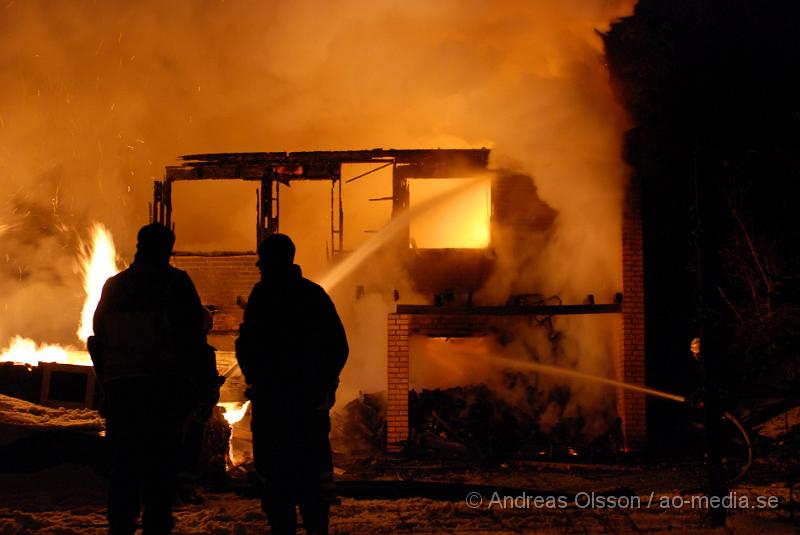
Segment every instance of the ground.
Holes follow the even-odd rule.
[[[794,514],[798,494],[794,483],[797,467],[794,442],[789,442],[766,457],[757,458],[747,476],[729,489],[737,504],[729,513],[725,528],[709,529],[707,508],[693,506],[691,497],[703,496],[704,470],[700,462],[661,464],[645,461],[596,464],[523,460],[490,463],[455,459],[371,456],[358,459],[337,455],[335,461],[340,502],[332,507],[331,526],[333,533],[659,533],[672,531],[703,533],[793,533],[797,525]],[[102,456],[102,420],[96,412],[82,409],[52,409],[0,395],[0,535],[39,533],[58,535],[106,533],[107,525],[104,514],[106,490]],[[254,489],[242,471],[216,489],[201,488],[202,505],[182,504],[176,507],[177,534],[264,534],[267,525]]]
[[[394,462],[384,463],[373,471],[374,481],[390,482],[387,487],[405,484],[401,478],[463,484],[464,498],[435,499],[416,497],[388,499],[363,499],[364,494],[382,495],[361,479],[362,498],[345,497],[332,508],[331,528],[333,533],[659,533],[670,531],[704,533],[793,533],[795,528],[787,508],[788,488],[784,483],[744,483],[732,488],[738,499],[777,496],[777,509],[731,511],[724,529],[708,529],[705,511],[687,506],[680,508],[665,508],[658,505],[661,499],[701,492],[692,488],[702,480],[697,466],[616,466],[570,465],[551,463],[517,463],[482,469],[453,466],[447,467]],[[0,535],[36,533],[60,535],[105,533],[107,526],[104,516],[105,479],[88,468],[72,464],[63,464],[32,473],[0,474]],[[205,503],[198,505],[181,505],[176,508],[177,534],[227,534],[242,535],[264,533],[266,524],[257,499],[242,492],[232,488],[224,492],[202,491]],[[524,489],[545,489],[555,495],[575,496],[578,491],[594,491],[601,495],[637,495],[642,497],[641,508],[580,508],[569,502],[565,508],[536,508],[532,498],[528,507],[505,507],[491,504],[491,492],[484,492],[482,506],[469,507],[466,494],[480,484],[496,487],[501,495],[521,496]],[[353,483],[346,473],[339,477],[345,494],[353,495]],[[652,491],[656,499],[648,509],[647,500]],[[766,471],[755,467],[755,480]],[[457,496],[460,487],[449,489]]]

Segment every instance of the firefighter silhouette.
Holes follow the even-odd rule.
[[[255,285],[248,300],[236,345],[237,358],[247,383],[252,405],[252,424],[255,468],[264,480],[262,505],[274,533],[296,533],[296,505],[299,509],[307,533],[327,533],[329,508],[333,495],[333,484],[329,410],[333,406],[339,376],[348,356],[348,346],[344,329],[331,299],[320,286],[303,277],[299,266],[294,263],[295,247],[288,235],[272,234],[259,245],[257,265],[262,273],[261,281]]]
[[[105,397],[104,412],[111,449],[112,465],[109,487],[108,516],[111,534],[133,534],[136,529],[136,519],[143,508],[142,525],[145,535],[171,533],[174,523],[171,510],[174,498],[177,457],[185,427],[191,416],[199,410],[209,413],[218,398],[218,377],[213,349],[206,342],[203,307],[190,277],[184,272],[168,265],[175,239],[174,234],[161,224],[150,224],[140,229],[137,239],[137,251],[132,266],[106,281],[94,318],[94,336],[90,338],[88,345]]]

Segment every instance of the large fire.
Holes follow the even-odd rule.
[[[111,233],[102,224],[96,223],[92,227],[92,233],[93,239],[91,247],[85,247],[80,258],[81,269],[86,297],[82,311],[80,323],[77,333],[79,339],[84,342],[93,334],[93,316],[99,302],[104,284],[111,277],[119,272],[116,260],[116,252]]]
[[[91,244],[82,246],[82,252],[79,256],[80,267],[86,296],[83,307],[79,328],[77,332],[78,337],[83,343],[92,333],[92,319],[105,281],[119,271],[116,261],[116,254],[111,234],[102,224],[94,223],[91,228]],[[15,336],[0,353],[0,362],[10,362],[26,365],[35,366],[42,362],[62,363],[89,366],[93,365],[87,351],[70,346],[42,343],[20,336]]]
[[[108,278],[119,272],[116,251],[110,231],[100,223],[94,223],[91,228],[91,243],[83,246],[78,257],[85,295],[77,335],[84,344],[93,333],[93,317],[101,295],[103,287]],[[87,351],[70,346],[37,342],[31,339],[16,335],[0,353],[0,362],[9,362],[20,365],[36,366],[43,362],[94,366]],[[245,417],[249,404],[248,402],[225,402],[218,404],[226,410],[223,415],[233,431],[233,426]],[[236,466],[247,459],[246,455],[239,454],[234,448],[232,435],[229,445],[230,466]]]

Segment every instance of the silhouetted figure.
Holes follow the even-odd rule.
[[[255,466],[266,483],[262,504],[274,533],[295,533],[297,525],[295,505],[299,505],[305,529],[309,533],[327,533],[329,507],[333,497],[333,483],[329,411],[334,402],[339,375],[349,352],[344,329],[332,301],[320,286],[302,277],[300,267],[294,264],[295,247],[288,235],[274,234],[266,238],[258,248],[261,281],[255,285],[248,301],[236,346],[237,358],[249,387],[249,394],[252,400],[252,427]]]
[[[111,534],[133,534],[136,529],[136,518],[143,507],[142,530],[146,535],[171,533],[174,523],[171,510],[174,498],[177,458],[183,433],[190,416],[204,406],[209,412],[218,398],[218,378],[214,353],[206,343],[203,308],[193,283],[186,273],[168,265],[175,239],[174,234],[161,224],[150,224],[139,230],[136,256],[132,265],[106,282],[94,318],[94,335],[88,343],[97,376],[103,386],[106,404],[104,411],[112,456],[112,469],[109,486],[108,517]]]

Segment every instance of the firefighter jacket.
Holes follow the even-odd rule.
[[[333,303],[323,288],[302,276],[299,266],[295,265],[282,276],[268,276],[255,285],[248,300],[236,345],[237,359],[248,384],[252,386],[253,397],[275,407],[288,403],[299,409],[327,409],[332,406],[339,375],[346,361],[349,350],[344,329]]]
[[[137,261],[128,268],[107,281],[94,316],[94,336],[89,345],[97,374],[103,384],[116,380],[155,377],[176,377],[187,380],[201,389],[217,381],[214,350],[206,343],[203,309],[197,292],[188,274],[169,265]]]

